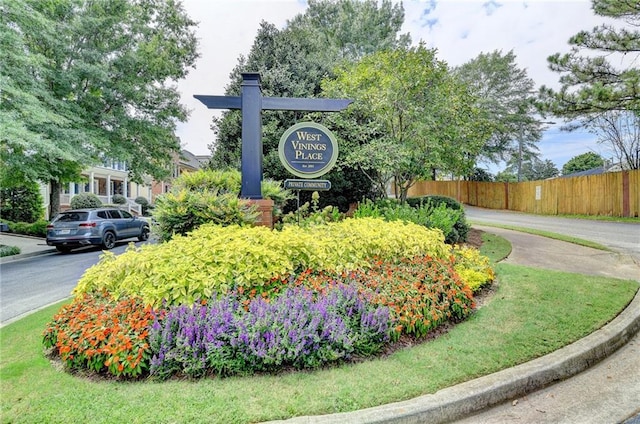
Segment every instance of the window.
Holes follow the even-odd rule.
[[[134,217],[129,213],[130,212],[125,211],[119,211],[124,219],[130,219]]]
[[[116,210],[108,210],[109,217],[112,219],[121,219],[120,211]]]
[[[62,222],[85,221],[86,221],[88,217],[88,213],[86,212],[71,212],[67,213],[62,213],[57,220],[57,221]]]

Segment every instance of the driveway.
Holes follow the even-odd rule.
[[[469,206],[465,206],[467,219],[479,225],[483,223],[507,225],[552,232],[596,242],[617,252],[630,255],[636,264],[640,264],[640,223],[636,223],[601,221],[541,215],[534,215],[511,211],[493,210]]]

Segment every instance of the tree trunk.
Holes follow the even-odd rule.
[[[62,186],[60,182],[56,180],[50,180],[49,183],[50,187],[49,200],[49,219],[53,219],[60,211],[60,200],[61,188]]]

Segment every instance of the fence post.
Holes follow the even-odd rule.
[[[630,217],[630,201],[629,178],[629,171],[622,171],[622,204],[623,202],[622,209],[622,215],[625,217]]]
[[[504,206],[505,204],[505,210],[509,210],[509,184],[510,183],[506,182],[504,184],[504,191],[505,201]]]

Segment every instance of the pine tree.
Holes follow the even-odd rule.
[[[552,70],[563,74],[560,78],[561,88],[558,92],[543,86],[541,92],[545,99],[545,109],[553,114],[571,119],[608,111],[632,111],[640,114],[640,70],[638,63],[640,52],[640,3],[636,0],[593,0],[592,9],[598,16],[620,20],[619,25],[602,24],[589,31],[582,31],[570,38],[571,52],[563,55],[558,53],[548,58]]]

